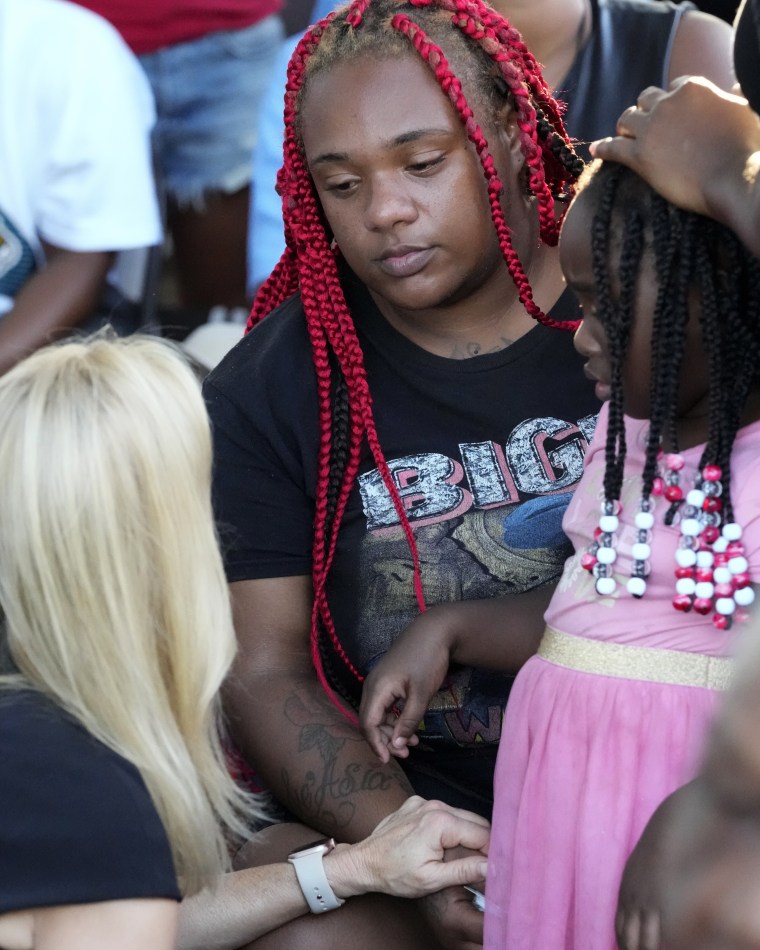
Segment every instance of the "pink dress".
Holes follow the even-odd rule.
[[[619,884],[626,860],[657,805],[694,774],[703,740],[721,694],[707,688],[669,685],[575,671],[534,656],[519,673],[509,699],[496,768],[494,816],[486,894],[485,948],[497,950],[615,950],[614,922]],[[719,632],[708,617],[674,610],[674,554],[681,531],[661,524],[668,502],[658,498],[652,535],[651,573],[645,596],[637,601],[624,588],[631,569],[631,545],[636,539],[632,519],[639,507],[646,423],[627,419],[628,458],[618,533],[617,592],[608,598],[596,595],[593,578],[579,563],[590,542],[600,514],[607,414],[605,406],[586,459],[586,470],[565,516],[564,527],[575,547],[546,615],[547,625],[568,635],[605,641],[720,656],[730,653],[739,624],[730,632]],[[732,459],[732,496],[753,580],[760,580],[760,481],[753,472],[760,452],[760,421],[739,431]],[[691,487],[702,447],[683,452],[682,487]]]

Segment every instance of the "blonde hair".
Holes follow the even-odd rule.
[[[182,891],[188,895],[212,883],[228,865],[228,835],[245,835],[244,820],[262,814],[261,806],[235,786],[226,767],[221,746],[219,688],[233,660],[235,645],[228,591],[219,552],[210,501],[211,447],[209,425],[196,377],[173,345],[154,337],[107,338],[100,336],[41,349],[0,379],[0,604],[6,616],[8,647],[19,674],[2,677],[3,685],[29,685],[47,693],[93,735],[138,767],[166,829]]]

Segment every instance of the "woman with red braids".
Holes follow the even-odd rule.
[[[475,669],[453,669],[420,726],[420,743],[405,762],[380,763],[357,728],[355,712],[364,675],[410,623],[487,623],[497,597],[513,600],[515,671],[536,650],[546,605],[570,548],[560,521],[581,469],[599,405],[571,344],[578,312],[564,285],[555,246],[562,217],[580,167],[535,60],[510,24],[479,0],[358,0],[309,29],[291,59],[286,90],[284,161],[279,176],[287,250],[254,301],[251,332],[208,377],[205,391],[215,433],[215,496],[241,649],[226,688],[238,747],[282,805],[312,827],[350,842],[362,836],[414,792],[489,815],[493,769],[509,678]],[[461,887],[423,900],[438,937],[414,936],[408,946],[474,947],[482,941],[482,924]]]

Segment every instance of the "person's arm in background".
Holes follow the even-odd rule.
[[[29,126],[18,143],[4,142],[4,147],[23,149],[8,160],[15,177],[0,183],[0,202],[6,215],[33,250],[39,266],[15,292],[10,310],[0,320],[0,373],[43,344],[95,315],[116,252],[156,245],[161,240],[161,225],[153,171],[150,136],[155,114],[152,95],[141,66],[113,27],[95,14],[71,3],[52,7],[49,32],[40,38],[34,30],[35,20],[19,22],[18,30],[25,58],[24,66],[36,80],[29,87],[32,100],[23,107],[30,113]],[[26,169],[21,156],[28,155]]]
[[[679,77],[691,75],[702,75],[725,90],[730,90],[736,81],[732,64],[733,30],[727,22],[713,15],[697,10],[688,10],[681,16],[673,41],[669,60],[667,82],[671,83]]]
[[[760,119],[743,98],[725,92],[701,77],[679,79],[666,91],[651,86],[639,96],[638,105],[627,109],[618,121],[618,135],[592,144],[591,151],[595,157],[628,165],[667,199],[685,209],[712,217],[733,230],[757,256],[760,252]]]
[[[93,314],[105,287],[106,276],[115,255],[108,252],[76,252],[44,244],[47,262],[27,280],[14,299],[13,307],[0,320],[0,374],[4,373],[24,357],[67,331],[74,329],[84,320]]]

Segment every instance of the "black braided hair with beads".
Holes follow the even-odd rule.
[[[643,474],[643,497],[651,495],[661,441],[668,438],[677,452],[677,403],[681,374],[689,369],[683,365],[687,326],[694,301],[698,300],[703,347],[708,361],[708,435],[699,468],[712,463],[722,471],[724,521],[733,521],[730,487],[730,463],[731,451],[749,393],[760,381],[760,263],[731,231],[711,219],[680,210],[663,199],[627,167],[608,162],[595,162],[584,172],[578,184],[578,194],[592,193],[595,206],[592,228],[592,257],[598,317],[605,329],[610,357],[611,389],[604,489],[607,500],[620,500],[625,452],[622,374],[635,307],[635,286],[643,263],[653,262],[658,285],[653,316],[650,397],[650,424]]]

